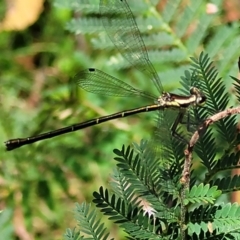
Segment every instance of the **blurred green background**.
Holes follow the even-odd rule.
[[[0,231],[2,239],[62,239],[66,228],[76,226],[72,211],[75,202],[92,201],[91,193],[102,185],[107,185],[108,179],[114,165],[112,150],[126,144],[130,144],[150,137],[154,127],[154,114],[142,114],[138,116],[117,120],[80,131],[68,134],[20,148],[6,153],[3,142],[11,138],[26,137],[63,127],[79,122],[131,108],[147,105],[149,102],[139,98],[115,98],[95,95],[81,90],[71,79],[79,70],[90,67],[96,67],[141,89],[157,94],[153,85],[139,72],[135,70],[121,57],[105,34],[98,17],[98,0],[78,0],[33,1],[0,1],[1,24],[0,29],[0,132],[0,194],[1,212],[0,219]],[[129,3],[144,39],[151,59],[162,81],[166,91],[173,91],[180,87],[180,77],[189,66],[189,57],[196,56],[203,50],[210,54],[226,82],[227,89],[231,93],[230,75],[236,76],[239,44],[239,28],[236,21],[239,17],[240,1],[213,1],[213,5],[209,5],[204,1],[160,1],[134,0]],[[117,238],[116,229],[111,225],[112,235]]]

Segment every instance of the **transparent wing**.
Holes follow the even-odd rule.
[[[73,80],[83,89],[90,92],[102,95],[114,96],[123,97],[127,97],[140,96],[155,100],[158,98],[135,88],[118,79],[99,70],[94,68],[90,68],[82,71],[81,71],[75,75]]]
[[[133,15],[126,1],[127,0],[100,0],[100,12],[103,24],[104,27],[109,37],[124,58],[128,60],[132,66],[143,72],[149,78],[153,81],[160,94],[163,92],[163,88],[160,79],[155,70],[151,62],[150,62],[146,48],[141,36]]]

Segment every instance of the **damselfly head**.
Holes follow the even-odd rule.
[[[168,92],[164,92],[161,97],[163,99],[166,101],[171,101],[171,94]]]
[[[195,95],[196,97],[195,104],[199,106],[203,106],[206,102],[207,99],[203,92],[199,89],[195,87],[191,87],[190,90],[191,95]]]

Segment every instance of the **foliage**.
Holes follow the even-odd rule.
[[[184,170],[184,159],[180,160],[177,153],[182,146],[178,144],[172,144],[177,140],[172,137],[167,140],[170,135],[164,134],[164,139],[157,138],[165,131],[170,131],[166,124],[159,124],[158,133],[149,144],[143,141],[133,149],[123,146],[121,150],[115,149],[117,168],[111,179],[111,190],[100,187],[99,191],[93,193],[93,202],[97,208],[113,222],[123,228],[129,239],[239,239],[240,231],[240,207],[237,203],[221,202],[220,198],[224,193],[240,190],[239,175],[228,175],[228,170],[238,168],[239,154],[234,148],[238,142],[239,134],[236,130],[236,116],[233,115],[216,124],[216,128],[219,133],[224,149],[218,152],[218,160],[216,149],[218,139],[214,137],[215,132],[210,130],[203,135],[195,149],[200,162],[205,169],[205,176],[199,178],[196,173],[196,169],[193,165],[190,175],[190,186],[185,189],[184,184],[179,182]],[[221,78],[217,78],[218,73],[208,55],[201,53],[198,59],[192,57],[191,71],[185,73],[182,81],[188,82],[193,79],[197,79],[209,100],[206,106],[199,111],[198,116],[203,117],[225,108],[228,98]],[[104,225],[97,216],[96,210],[86,214],[89,210],[90,204],[83,203],[75,209],[79,232],[86,233],[85,239],[91,238],[96,239],[107,239],[108,234]],[[91,225],[91,229],[96,228],[103,238],[97,236],[94,232],[86,231],[85,221]],[[235,84],[237,93],[240,85]],[[156,152],[156,148],[160,148],[161,152]],[[68,233],[74,235],[69,228]],[[224,136],[223,131],[228,131]],[[183,213],[185,217],[182,223]],[[184,188],[185,193],[181,194]],[[77,211],[80,207],[81,212]]]
[[[116,99],[96,96],[77,89],[76,84],[71,81],[73,76],[80,70],[90,67],[95,67],[149,92],[157,93],[155,89],[144,76],[134,69],[116,52],[114,47],[108,39],[99,21],[99,0],[56,0],[54,1],[44,1],[43,12],[36,23],[23,31],[1,32],[0,37],[1,58],[0,65],[1,72],[0,105],[1,110],[0,125],[0,134],[1,142],[18,137],[27,137],[103,115],[147,104],[146,99]],[[17,223],[13,219],[19,219],[18,227],[35,239],[61,239],[62,229],[71,224],[71,204],[75,201],[89,201],[94,190],[105,183],[112,166],[112,146],[117,146],[151,136],[153,132],[154,121],[151,113],[138,117],[117,121],[35,144],[23,147],[12,152],[6,152],[3,143],[0,151],[1,203],[3,214],[9,209],[11,216],[2,215],[1,232],[5,231],[7,239],[22,237],[19,232],[13,232]],[[231,84],[227,75],[235,75],[235,61],[239,44],[237,23],[225,24],[222,13],[222,1],[215,1],[220,11],[214,14],[206,14],[204,1],[192,1],[187,8],[184,1],[170,0],[163,9],[159,9],[159,1],[131,0],[129,3],[141,32],[150,56],[166,91],[174,90],[185,84],[178,80],[183,71],[189,68],[190,56],[198,56],[204,47],[214,61],[228,88]],[[215,173],[214,169],[233,169],[238,155],[227,153],[223,156],[218,154],[225,146],[219,137],[222,133],[214,132],[217,140],[215,149],[217,154],[208,155],[219,159],[217,167],[211,162],[209,174]],[[164,152],[164,156],[172,162],[171,174],[176,176],[180,173],[183,160],[183,144],[173,139],[170,146],[179,146]],[[207,175],[210,184],[215,185],[222,181],[222,191],[226,192],[238,186],[238,178],[230,179],[226,177],[222,179],[214,179]],[[128,183],[124,178],[120,185],[111,183],[118,196],[123,196]],[[169,176],[164,172],[168,186],[156,186],[158,192],[164,187],[167,195],[171,185],[173,190],[177,180],[170,181]],[[172,190],[172,199],[176,200],[178,192]],[[150,173],[157,163],[152,162],[148,169]],[[230,94],[230,105],[234,104],[235,98]],[[223,123],[224,131],[228,130],[229,123]],[[116,171],[114,177],[120,179],[121,173]],[[135,149],[141,154],[141,148],[135,145]],[[150,200],[156,202],[156,197],[148,196]],[[199,148],[199,152],[205,155],[204,148]],[[111,223],[106,223],[106,228],[112,228]],[[2,12],[4,1],[1,1],[0,6]],[[195,176],[202,176],[196,169]],[[145,182],[147,182],[147,175],[142,175]],[[155,182],[158,175],[151,176]],[[169,114],[165,119],[173,119]],[[157,152],[161,153],[162,149],[156,148]],[[206,166],[210,164],[203,158]],[[73,33],[82,33],[74,37]],[[163,123],[170,125],[170,121]],[[164,201],[159,208],[164,206]],[[185,91],[189,91],[186,85]]]
[[[237,37],[239,30],[238,25],[227,26],[223,25],[212,28],[216,23],[219,12],[206,14],[205,9],[205,2],[201,1],[192,1],[185,7],[181,8],[181,1],[177,1],[173,0],[167,1],[166,5],[161,13],[157,12],[152,1],[140,1],[134,0],[129,2],[130,7],[133,11],[138,26],[141,32],[151,60],[158,72],[161,79],[167,79],[172,82],[176,82],[176,75],[189,67],[189,57],[195,54],[199,54],[203,48],[216,63],[220,70],[219,74],[225,79],[236,70],[236,59],[239,55],[236,51],[239,41]],[[67,25],[67,29],[77,34],[90,34],[102,31],[102,27],[99,23],[98,8],[98,1],[91,1],[91,5],[88,1],[75,1],[73,0],[68,2],[68,7],[76,11],[81,11],[81,18],[77,19],[72,19]],[[108,49],[112,51],[114,47],[109,40],[107,34],[101,33],[96,36],[94,35],[91,40],[96,50]],[[123,60],[120,55],[115,55],[109,63],[114,70],[125,69],[130,67],[129,63]],[[221,0],[214,2],[216,8],[220,9],[223,3]],[[63,0],[58,0],[54,2],[59,5],[63,4]],[[222,57],[220,56],[225,56],[223,61],[219,61]],[[174,65],[175,72],[171,69]]]

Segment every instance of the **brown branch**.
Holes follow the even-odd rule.
[[[181,222],[183,227],[185,223],[185,219],[186,207],[183,202],[186,196],[186,193],[189,188],[190,180],[190,170],[193,151],[193,149],[199,138],[201,136],[205,133],[209,126],[218,121],[231,115],[238,114],[240,114],[240,106],[239,106],[235,108],[231,108],[218,113],[207,119],[204,122],[192,136],[184,153],[185,154],[185,158],[184,167],[181,179],[180,181],[183,186],[181,192]]]
[[[191,164],[193,149],[199,138],[201,136],[205,133],[209,126],[218,121],[231,115],[238,114],[240,114],[240,106],[238,106],[238,107],[225,110],[218,113],[205,120],[201,126],[198,129],[192,136],[190,140],[186,150],[185,151],[185,162],[182,176],[181,181],[184,184],[190,180],[186,180],[189,176]]]

